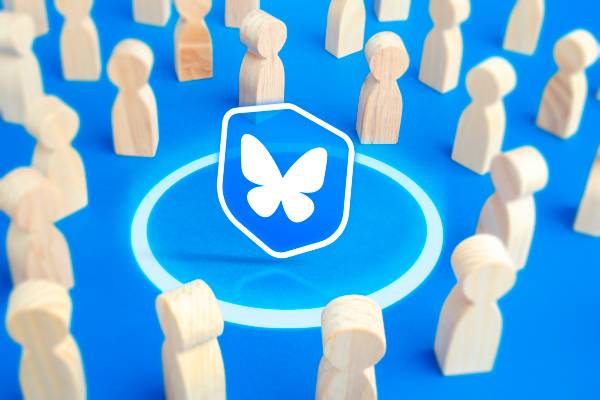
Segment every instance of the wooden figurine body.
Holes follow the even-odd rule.
[[[366,20],[366,12],[364,0],[331,0],[328,12],[326,32],[326,41],[325,46],[326,50],[337,58],[341,58],[360,51],[363,49]]]
[[[590,66],[598,59],[598,46],[593,35],[584,30],[576,30],[561,38],[554,47],[554,58],[559,71],[553,76],[545,87],[537,118],[537,126],[565,140],[575,134],[579,128],[588,92],[588,84],[585,69]]]
[[[27,14],[33,19],[35,27],[35,35],[40,36],[46,34],[48,31],[48,20],[45,0],[4,0],[4,6],[6,10],[11,12]]]
[[[545,14],[545,0],[517,0],[510,17],[505,34],[503,46],[504,49],[527,55],[532,55],[536,50]]]
[[[434,350],[441,370],[444,375],[457,375],[490,372],[493,368],[502,333],[502,317],[496,302],[513,287],[516,280],[515,268],[501,241],[492,235],[476,235],[465,240],[457,246],[452,255],[451,263],[458,282],[446,300],[441,311],[434,346]]]
[[[407,20],[410,12],[411,0],[375,0],[375,12],[379,21],[384,22],[390,21],[394,21]]]
[[[493,161],[491,170],[492,180],[496,191],[486,202],[481,212],[477,228],[477,233],[489,233],[501,239],[511,257],[515,266],[518,270],[523,269],[526,264],[535,229],[536,217],[536,210],[533,194],[546,186],[548,179],[548,167],[543,157],[534,147],[524,146],[497,156]]]
[[[224,366],[217,337],[223,333],[224,323],[218,303],[211,289],[202,281],[196,280],[170,292],[164,293],[157,298],[156,307],[159,321],[165,337],[162,353],[166,398],[170,400],[225,400],[226,395]]]
[[[429,11],[434,24],[433,28],[428,34],[425,40],[421,62],[419,77],[420,81],[441,93],[445,93],[457,87],[463,56],[463,41],[460,25],[470,16],[470,0],[430,0]]]
[[[12,339],[23,347],[20,364],[19,379],[24,399],[47,400],[86,400],[86,383],[79,349],[70,332],[71,308],[71,300],[66,290],[61,286],[51,282],[40,280],[32,280],[17,285],[10,295],[6,320],[7,330]]]
[[[225,0],[225,25],[228,27],[233,27],[237,28],[241,27],[241,25],[245,17],[252,11],[260,9],[260,0]]]
[[[78,81],[96,81],[100,79],[102,67],[98,34],[95,23],[89,15],[93,6],[93,0],[55,0],[55,4],[58,11],[63,15],[65,19],[60,38],[60,47],[62,66],[64,79]]]
[[[579,206],[574,228],[578,232],[583,233],[591,236],[600,237],[600,148],[599,148],[594,162],[590,172],[583,197]]]
[[[205,17],[211,9],[212,4],[212,0],[175,0],[175,5],[180,15],[180,19],[177,23],[175,30],[175,55],[176,73],[179,81],[189,81],[213,77],[213,57],[212,40],[208,27],[205,22]]]
[[[280,103],[284,101],[285,89],[285,72],[283,64],[278,55],[286,40],[287,34],[286,24],[261,10],[255,10],[248,14],[240,29],[240,39],[248,48],[241,65],[239,79],[239,102],[240,106],[258,105]]]
[[[488,172],[493,158],[500,153],[504,138],[506,122],[506,115],[503,98],[515,88],[517,79],[513,67],[504,59],[497,57],[492,57],[479,64],[470,71],[467,76],[467,88],[473,102],[465,109],[460,118],[458,125],[452,153],[452,159],[467,168],[479,174],[484,174]]]
[[[4,11],[0,11],[0,113],[6,122],[21,124],[24,123],[28,106],[34,102],[37,98],[43,95],[43,87],[39,63],[31,48],[34,38],[34,27],[32,19],[27,15]]]
[[[401,38],[392,32],[382,32],[373,36],[368,42],[365,49],[365,55],[369,65],[370,71],[362,87],[359,101],[356,127],[361,143],[365,144],[392,144],[397,143],[400,129],[403,106],[402,97],[396,80],[405,73],[409,65],[409,57],[403,42]]]
[[[112,114],[113,139],[115,152],[120,155],[147,157],[153,157],[157,149],[159,138],[157,108],[154,93],[148,83],[153,63],[153,54],[151,49],[143,42],[133,39],[127,39],[120,42],[113,51],[108,67],[109,78],[120,90],[113,105]]]
[[[134,20],[138,23],[157,26],[166,26],[171,15],[171,0],[133,0],[133,14]]]

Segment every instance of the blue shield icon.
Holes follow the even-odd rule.
[[[352,142],[347,135],[291,103],[234,108],[225,114],[223,121],[218,173],[217,189],[219,201],[228,219],[242,232],[267,253],[278,258],[287,258],[324,247],[334,242],[344,231],[349,217],[354,157],[355,153]]]

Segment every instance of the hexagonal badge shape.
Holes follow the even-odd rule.
[[[334,242],[344,232],[349,216],[352,180],[355,151],[351,139],[344,133],[293,104],[277,104],[235,108],[227,112],[223,119],[218,171],[217,189],[219,201],[225,214],[234,225],[255,243],[273,257],[287,258],[324,247]]]

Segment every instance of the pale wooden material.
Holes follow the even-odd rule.
[[[161,295],[157,298],[156,308],[161,327],[165,336],[162,352],[164,380],[167,400],[225,400],[226,395],[224,366],[217,338],[223,333],[224,321],[216,298],[210,288],[202,280],[196,280],[179,288]]]
[[[32,168],[18,168],[7,174],[0,182],[0,207],[11,219],[6,240],[7,255],[13,283],[16,285],[24,281],[39,279],[55,282],[70,290],[74,284],[70,253],[67,242],[62,234],[54,225],[53,221],[57,219],[63,208],[60,193],[56,187],[40,173]]]
[[[420,67],[419,80],[439,92],[444,94],[454,89],[458,84],[463,55],[463,40],[460,25],[467,20],[470,14],[470,0],[430,0],[429,11],[434,24],[433,28],[428,34],[425,40]]]
[[[510,17],[507,27],[503,44],[503,49],[527,55],[531,55],[536,51],[545,14],[545,0],[517,0]]]
[[[138,23],[156,26],[165,26],[168,22],[171,16],[172,0],[133,0],[133,5],[132,3],[134,21]]]
[[[72,309],[71,300],[65,288],[51,282],[40,280],[31,280],[17,285],[10,294],[6,320],[7,331],[11,338],[22,346],[22,353],[20,362],[19,379],[24,399],[41,400],[86,400],[86,385],[83,367],[79,349],[70,332],[71,311]]]
[[[93,6],[93,0],[55,0],[55,5],[57,9],[65,18],[60,37],[60,48],[63,76],[65,80],[78,81],[96,81],[100,79],[102,67],[98,34],[96,26],[90,15],[91,10]]]
[[[331,0],[328,12],[326,32],[326,41],[325,46],[326,50],[337,58],[341,58],[360,51],[363,49],[366,20],[366,12],[364,0]]]
[[[322,313],[322,330],[323,356],[319,367],[316,400],[349,400],[353,399],[370,400],[377,400],[377,391],[374,366],[383,358],[386,350],[386,341],[382,314],[380,306],[368,297],[352,295],[338,298],[329,303]]]
[[[153,64],[153,54],[151,49],[143,42],[133,39],[127,39],[120,42],[114,49],[108,65],[108,74],[110,79],[119,89],[112,111],[112,122],[114,149],[117,154],[129,156],[152,157],[156,154],[159,138],[157,106],[153,90],[148,83]]]
[[[441,370],[444,375],[457,375],[489,372],[493,369],[502,333],[502,316],[496,302],[511,290],[516,280],[515,268],[501,241],[491,235],[476,235],[465,240],[457,246],[452,255],[451,262],[454,273],[458,281],[446,300],[441,311],[436,334],[434,349]]]
[[[213,75],[213,51],[211,35],[205,21],[205,17],[212,7],[212,0],[175,0],[175,5],[180,17],[176,25],[174,38],[175,44],[175,64],[177,77],[180,82],[211,78]]]
[[[48,32],[48,20],[45,0],[4,0],[4,4],[5,10],[20,13],[28,14],[33,19],[35,27],[35,33],[37,37],[45,34]]]
[[[596,237],[600,237],[600,147],[597,152],[596,157],[591,169],[584,194],[580,203],[574,227],[575,231]]]
[[[34,28],[33,21],[29,15],[4,11],[0,11],[0,113],[6,122],[23,124],[25,120],[28,106],[44,93],[39,63],[32,50],[32,45],[34,38]]]
[[[239,104],[242,106],[280,103],[284,101],[285,87],[285,73],[284,66],[278,54],[285,43],[287,36],[287,28],[283,22],[261,10],[256,10],[249,13],[244,20],[240,29],[240,39],[248,48],[241,65],[239,79]]]
[[[531,146],[524,146],[496,156],[491,166],[491,175],[495,193],[486,201],[481,212],[477,228],[477,233],[487,233],[499,237],[507,249],[516,268],[520,270],[526,265],[535,229],[536,219],[536,207],[533,195],[544,188],[548,181],[548,167],[541,153]]]
[[[230,27],[239,28],[247,15],[252,11],[260,9],[260,0],[225,0],[225,26]]]
[[[558,71],[550,80],[545,88],[537,117],[537,126],[561,138],[566,139],[574,135],[579,128],[588,92],[588,84],[585,69],[590,66],[598,59],[598,45],[593,35],[584,30],[576,30],[561,38],[554,47],[554,59],[558,67]]]
[[[88,202],[87,184],[84,165],[78,152],[70,145],[79,130],[79,119],[78,114],[61,100],[54,96],[45,96],[40,98],[29,108],[26,124],[27,131],[38,140],[34,151],[32,166],[48,178],[61,192],[63,208],[58,218],[60,219],[72,214],[87,206]]]
[[[379,21],[383,22],[394,21],[407,20],[409,16],[411,4],[411,0],[375,0],[375,12],[377,17]]]
[[[393,144],[398,142],[403,108],[402,96],[396,81],[407,71],[410,62],[408,54],[402,39],[393,32],[380,32],[372,37],[368,42],[365,49],[365,55],[370,68],[370,72],[362,86],[359,101],[356,127],[361,143],[366,144]]]
[[[463,112],[459,120],[452,153],[452,159],[467,168],[479,174],[484,174],[488,172],[493,158],[500,153],[504,138],[506,123],[506,113],[503,98],[515,88],[517,81],[516,73],[510,63],[503,58],[492,57],[479,64],[468,73],[466,84],[472,101]]]

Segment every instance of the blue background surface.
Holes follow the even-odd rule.
[[[437,204],[444,222],[446,240],[440,262],[428,280],[412,295],[384,311],[388,345],[388,353],[376,369],[380,399],[489,398],[595,398],[600,390],[596,363],[600,356],[600,294],[600,241],[573,233],[571,226],[600,137],[600,104],[592,98],[600,82],[600,65],[589,68],[590,95],[579,133],[566,143],[536,128],[533,122],[544,85],[555,70],[551,49],[558,38],[573,29],[583,27],[600,37],[599,6],[596,0],[547,0],[547,16],[536,56],[526,57],[501,51],[502,36],[513,2],[473,1],[471,18],[464,24],[465,51],[462,78],[467,70],[489,56],[502,55],[514,64],[520,81],[515,91],[506,98],[508,121],[504,149],[532,143],[546,155],[552,175],[548,187],[536,196],[538,208],[537,232],[527,267],[519,275],[517,285],[500,303],[506,327],[493,374],[445,379],[440,375],[431,351],[440,307],[455,281],[448,263],[452,248],[473,233],[481,206],[492,190],[489,177],[479,177],[452,162],[449,157],[458,117],[469,101],[464,85],[443,97],[418,82],[417,76],[423,40],[431,25],[425,1],[414,1],[408,22],[377,23],[368,0],[367,36],[389,29],[401,35],[413,60],[408,73],[398,81],[406,102],[399,145],[375,147],[357,146],[357,150],[393,165],[421,184]],[[151,80],[158,101],[161,141],[156,159],[118,158],[112,153],[110,111],[116,91],[104,74],[100,83],[75,83],[62,81],[58,51],[59,15],[49,6],[51,31],[34,45],[42,66],[46,92],[58,95],[79,112],[83,124],[76,142],[87,168],[91,206],[58,225],[70,242],[77,284],[72,293],[74,304],[73,331],[83,354],[90,399],[158,399],[163,397],[160,351],[162,336],[154,311],[155,289],[137,268],[130,247],[130,225],[135,209],[147,191],[166,174],[200,156],[217,151],[222,114],[237,104],[237,78],[244,51],[236,30],[223,27],[223,3],[217,1],[207,19],[215,46],[215,79],[182,84],[176,81],[173,68],[172,34],[176,16],[165,29],[133,24],[128,0],[97,1],[93,12],[101,37],[102,55],[105,63],[116,43],[127,36],[143,39],[155,50],[155,65]],[[286,98],[353,136],[359,89],[369,69],[361,52],[338,61],[323,50],[327,1],[264,1],[263,8],[288,24],[288,41],[281,54],[286,70]],[[321,349],[319,330],[265,330],[227,324],[221,342],[227,373],[229,399],[312,399]],[[0,123],[0,175],[30,162],[34,142],[21,127]],[[0,329],[0,398],[19,398],[17,372],[19,349]],[[0,251],[0,314],[4,314],[11,285],[3,247]],[[381,198],[374,192],[371,211],[383,220],[394,211],[380,206]],[[386,240],[388,234],[374,225],[359,227],[372,233],[374,240]],[[9,220],[0,216],[0,231],[3,237]],[[369,249],[370,243],[356,243]]]

